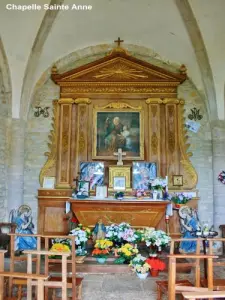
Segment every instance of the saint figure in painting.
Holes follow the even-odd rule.
[[[184,206],[179,209],[180,222],[181,226],[181,233],[183,234],[182,238],[188,239],[189,238],[191,239],[196,238],[196,231],[198,230],[199,226],[199,222],[197,216],[192,209],[191,210],[188,206]],[[196,241],[190,241],[184,241],[180,243],[180,247],[179,249],[180,253],[192,253],[196,252]]]
[[[105,148],[110,152],[117,150],[119,148],[124,148],[126,141],[126,137],[122,134],[124,125],[121,122],[119,117],[114,117],[112,121],[108,118],[106,119],[105,124],[105,140],[104,138],[105,144]]]

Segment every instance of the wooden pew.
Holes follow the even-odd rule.
[[[202,259],[207,259],[208,263],[208,284],[207,288],[210,290],[214,289],[213,288],[213,260],[214,258],[218,258],[218,256],[211,255],[191,254],[184,255],[182,254],[170,254],[169,256],[168,254],[169,262],[169,271],[168,275],[169,279],[168,284],[168,299],[171,300],[175,300],[176,292],[176,290],[184,291],[184,292],[189,289],[190,292],[190,287],[182,286],[177,286],[176,288],[176,260],[180,258],[193,259],[197,260]],[[198,291],[199,291],[203,288],[196,286],[197,287],[193,287]],[[201,290],[204,291],[206,290]]]
[[[67,276],[67,287],[68,289],[72,289],[72,300],[81,300],[82,288],[82,284],[83,278],[77,278],[76,275],[76,257],[75,240],[75,236],[54,236],[44,235],[43,237],[45,241],[45,250],[49,250],[51,240],[56,238],[65,239],[70,239],[72,244],[71,255],[72,256],[67,259],[67,263],[72,266],[71,267],[71,276]],[[45,261],[45,273],[50,273],[50,272],[49,268],[50,264],[56,264],[61,263],[61,259],[52,259],[47,257]],[[56,288],[55,282],[59,281],[60,277],[52,275],[50,275],[49,281],[53,284],[51,284],[47,287]],[[48,292],[48,288],[45,289],[46,299],[47,299]],[[54,254],[57,255],[58,251]],[[58,299],[55,297],[54,295],[54,299]]]
[[[55,281],[54,283],[54,287],[61,288],[62,290],[62,300],[67,300],[67,259],[70,255],[71,257],[71,252],[57,252],[49,251],[43,250],[45,251],[35,250],[25,250],[24,253],[28,255],[27,273],[30,274],[32,271],[32,255],[44,255],[45,257],[45,261],[47,260],[49,256],[52,256],[57,254],[58,256],[62,256],[61,262],[62,264],[62,276],[60,281]],[[28,297],[30,297],[32,293],[31,288],[32,285],[36,285],[35,286],[40,283],[35,282],[31,282],[31,279],[28,279],[29,287],[29,289],[27,289],[27,293]],[[46,281],[43,282],[43,287],[48,287],[52,286],[52,282],[49,279],[50,277],[48,273],[44,272],[48,275],[48,280]]]
[[[197,299],[201,299],[212,298],[210,299],[219,298],[225,298],[225,292],[223,291],[208,291],[204,292],[186,292],[182,293],[183,297],[186,299],[194,300]]]

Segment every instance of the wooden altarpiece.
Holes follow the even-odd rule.
[[[62,74],[58,73],[56,67],[52,67],[52,79],[60,88],[60,99],[53,101],[54,114],[49,146],[48,158],[40,173],[40,182],[41,186],[45,176],[56,176],[56,189],[52,190],[39,189],[39,231],[43,233],[50,232],[56,233],[65,231],[64,227],[58,223],[59,216],[63,215],[66,200],[71,196],[71,186],[79,171],[79,163],[83,161],[105,161],[105,166],[116,164],[115,157],[98,157],[93,150],[96,143],[94,138],[96,134],[95,123],[95,111],[120,112],[126,111],[140,112],[143,127],[141,133],[140,156],[126,159],[124,164],[131,165],[132,160],[139,160],[157,162],[158,175],[163,176],[169,175],[169,188],[173,189],[172,176],[179,174],[183,175],[183,183],[182,190],[191,190],[195,188],[197,183],[197,174],[189,159],[192,154],[187,152],[188,148],[186,132],[184,125],[184,100],[177,98],[177,87],[186,80],[186,74],[183,67],[178,73],[173,73],[166,70],[133,57],[124,49],[118,46],[111,53],[100,59]]]

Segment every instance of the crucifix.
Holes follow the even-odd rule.
[[[113,42],[115,42],[119,44],[116,46],[120,47],[120,45],[123,41],[124,43],[124,40],[121,40],[119,36],[118,39]]]
[[[124,151],[123,153],[121,148],[119,148],[117,153],[116,151],[114,154],[114,155],[118,156],[118,160],[117,165],[123,165],[123,161],[122,160],[123,156],[127,155],[126,154]]]

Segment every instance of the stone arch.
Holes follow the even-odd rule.
[[[34,77],[38,62],[42,52],[42,49],[55,20],[60,10],[47,10],[45,14],[37,34],[29,57],[27,65],[23,82],[22,90],[21,94],[20,117],[26,120],[29,109],[31,96]],[[50,5],[58,4],[62,4],[65,0],[51,0]]]
[[[192,10],[189,0],[174,0],[177,6],[183,20],[185,26],[190,38],[194,50],[201,74],[203,84],[206,96],[206,102],[210,120],[218,120],[218,114],[216,96],[215,88],[212,71],[206,49],[201,32],[196,19]]]

